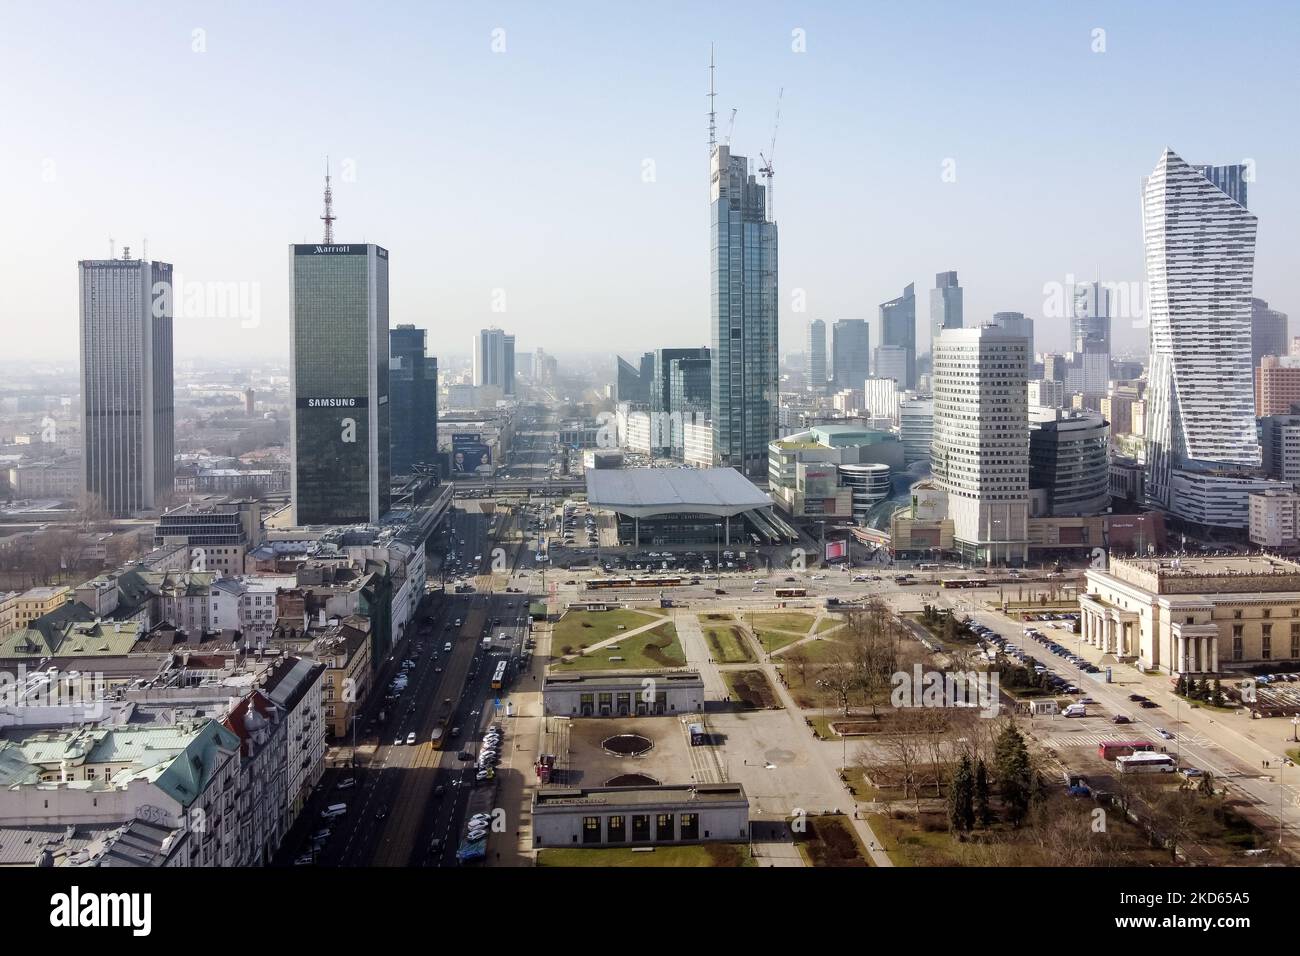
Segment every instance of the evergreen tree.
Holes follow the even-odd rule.
[[[1220,680],[1216,677],[1213,684],[1213,689],[1211,701],[1214,706],[1219,707],[1224,706],[1224,699]]]
[[[948,797],[948,811],[950,828],[959,832],[965,832],[973,828],[975,814],[973,805],[974,791],[971,762],[968,755],[963,754],[957,770],[951,782]]]
[[[977,763],[975,771],[974,792],[974,806],[980,825],[987,828],[990,824],[992,819],[990,803],[990,793],[987,768],[984,759],[980,758]]]
[[[1024,739],[1013,723],[1009,723],[999,735],[995,744],[994,764],[1001,795],[1010,821],[1017,826],[1022,822],[1028,812],[1034,780],[1028,752]]]

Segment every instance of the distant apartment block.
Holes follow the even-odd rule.
[[[1264,492],[1252,493],[1249,497],[1249,538],[1252,544],[1265,548],[1277,550],[1293,550],[1300,546],[1300,494],[1292,490],[1275,490]]]
[[[56,499],[66,501],[77,501],[84,490],[84,465],[81,457],[69,457],[50,461],[24,462],[10,466],[8,470],[9,486],[14,497],[21,499]]]
[[[1265,355],[1256,370],[1255,395],[1255,414],[1259,417],[1289,414],[1293,404],[1300,403],[1300,357]]]

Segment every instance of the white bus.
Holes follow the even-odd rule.
[[[1119,773],[1173,773],[1176,768],[1176,762],[1173,756],[1163,753],[1144,751],[1116,758],[1117,769]]]

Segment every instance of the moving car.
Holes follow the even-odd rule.
[[[406,744],[411,745],[415,744],[416,740],[416,736],[415,732],[409,732],[406,738]]]

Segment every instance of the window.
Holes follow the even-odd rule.
[[[1269,640],[1271,636],[1271,624],[1264,624],[1261,629],[1264,637],[1265,641]]]
[[[1300,636],[1293,633],[1291,639],[1291,645],[1290,656],[1293,658],[1300,658]]]
[[[1238,620],[1242,618],[1242,612],[1239,608],[1233,611],[1233,618]]]
[[[656,832],[655,839],[671,841],[675,839],[675,825],[674,816],[670,813],[662,813],[656,815]]]
[[[1243,639],[1238,635],[1234,634],[1232,641],[1232,659],[1235,661],[1241,661],[1243,658]]]
[[[1263,617],[1267,619],[1271,617],[1271,608],[1263,608]]]
[[[626,818],[621,815],[613,815],[608,818],[607,825],[607,842],[625,842],[627,838],[626,829]]]
[[[697,813],[684,813],[680,815],[680,835],[682,840],[697,840],[699,837],[699,818]]]
[[[1195,623],[1194,617],[1188,616],[1186,619],[1185,623],[1190,625]]]
[[[1262,639],[1261,659],[1266,660],[1271,659],[1271,637],[1265,635]]]
[[[582,841],[584,844],[601,842],[601,834],[600,817],[596,816],[587,816],[583,818],[583,826]]]
[[[651,837],[650,832],[650,820],[649,815],[632,815],[632,840],[635,842],[642,842],[649,841]]]
[[[1241,639],[1243,632],[1243,625],[1232,625],[1232,634],[1234,641],[1238,641]]]

